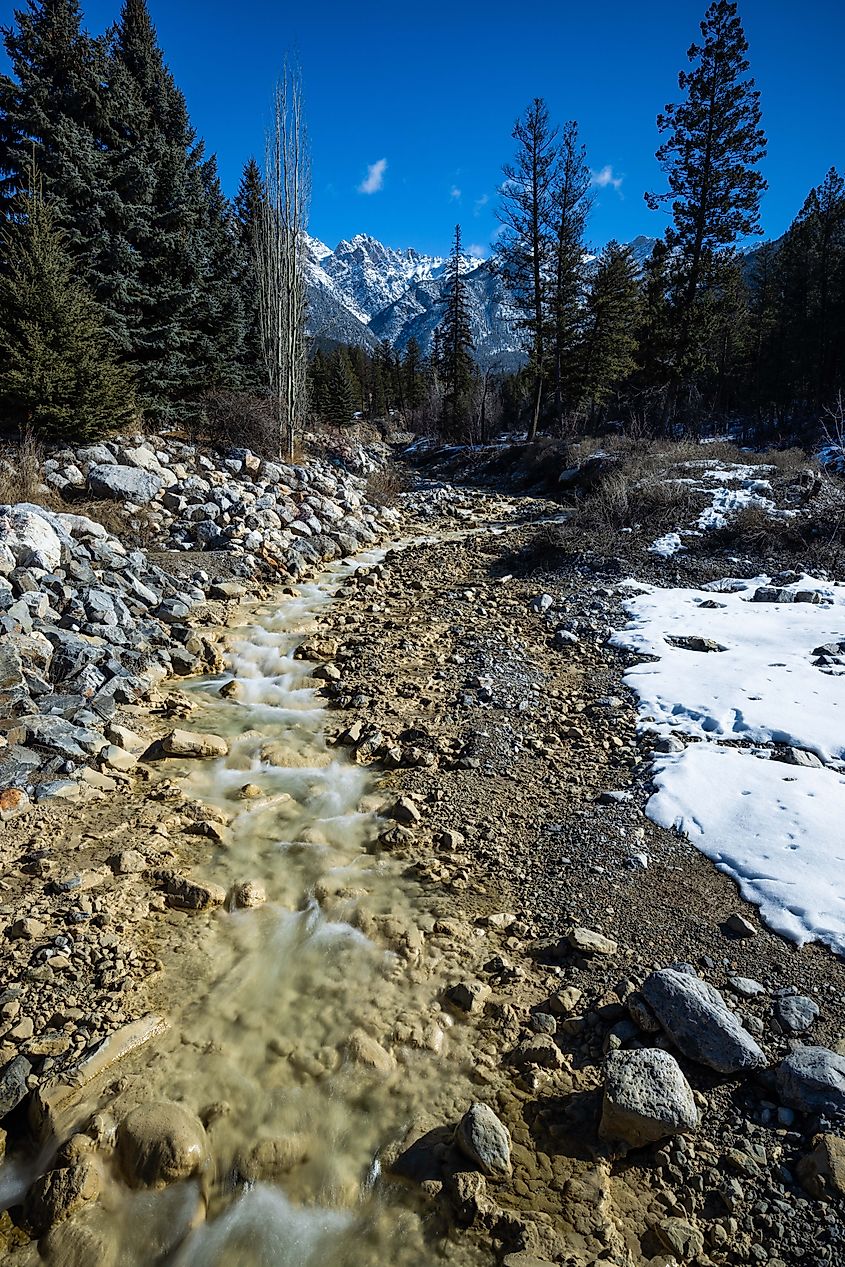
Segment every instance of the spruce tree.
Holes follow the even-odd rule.
[[[766,183],[756,167],[765,155],[766,140],[762,128],[759,96],[749,75],[748,46],[735,3],[730,0],[712,0],[701,25],[702,43],[691,45],[687,55],[693,69],[679,73],[678,83],[685,100],[669,105],[658,117],[658,130],[667,136],[655,155],[668,178],[669,190],[645,195],[652,210],[665,203],[671,207],[672,225],[666,237],[682,263],[684,275],[680,295],[678,363],[682,373],[688,362],[695,371],[700,356],[697,305],[702,288],[709,284],[708,270],[715,255],[740,239],[759,232],[759,203]]]
[[[629,249],[611,240],[600,255],[587,298],[583,348],[582,395],[592,414],[604,408],[634,371],[636,363],[637,339],[636,335],[640,298],[636,263]]]
[[[441,326],[443,356],[442,369],[444,392],[441,416],[441,432],[448,439],[463,439],[468,437],[472,413],[472,394],[475,378],[474,348],[466,296],[466,285],[462,273],[461,228],[457,224],[448,269],[448,279],[445,290],[446,311]]]
[[[551,124],[546,103],[540,98],[535,98],[522,117],[516,121],[512,134],[518,148],[514,161],[505,165],[499,217],[504,229],[499,252],[505,278],[513,292],[521,317],[521,324],[530,341],[530,362],[534,383],[534,402],[529,429],[529,440],[536,436],[541,413],[544,381],[548,370],[550,302],[555,252],[555,192],[558,164],[557,131]]]
[[[412,336],[406,345],[404,360],[402,364],[403,396],[406,410],[411,424],[415,423],[417,414],[424,403],[427,395],[424,364],[420,345],[417,339]]]
[[[356,399],[357,395],[352,367],[348,353],[345,348],[338,348],[331,358],[327,379],[325,409],[324,414],[325,420],[330,426],[343,427],[350,423],[356,410]]]
[[[569,120],[562,132],[552,193],[555,230],[554,275],[551,306],[552,310],[553,344],[552,368],[554,397],[554,415],[558,426],[562,426],[565,403],[571,400],[577,388],[577,352],[585,279],[585,233],[587,216],[592,203],[590,195],[591,175],[587,164],[585,147],[579,143],[577,123]]]
[[[5,271],[0,278],[0,410],[4,419],[45,437],[78,440],[95,439],[130,419],[133,407],[131,380],[126,370],[115,361],[112,344],[106,332],[102,313],[85,284],[77,278],[70,250],[33,169],[16,203],[20,213],[4,232]]]
[[[237,283],[240,293],[244,317],[244,330],[241,357],[241,379],[245,388],[254,389],[263,386],[266,376],[262,361],[257,269],[257,236],[264,193],[264,185],[259,165],[252,156],[244,166],[242,177],[234,202],[234,210],[237,238]]]

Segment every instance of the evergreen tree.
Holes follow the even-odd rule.
[[[636,386],[645,401],[646,411],[665,421],[665,403],[667,388],[675,380],[677,339],[676,320],[677,311],[673,301],[673,282],[672,253],[664,237],[655,242],[651,255],[644,265],[637,337],[638,342]],[[660,402],[656,411],[649,408],[649,399],[656,396]]]
[[[445,291],[446,312],[441,327],[442,332],[444,393],[441,420],[442,435],[450,439],[457,439],[466,437],[471,419],[472,393],[475,377],[474,351],[466,295],[466,286],[461,269],[461,229],[457,224],[448,269],[448,280]]]
[[[499,217],[504,229],[499,252],[505,277],[511,288],[521,315],[521,323],[530,340],[530,361],[534,382],[534,403],[529,429],[529,440],[536,435],[541,413],[544,380],[548,369],[550,298],[555,251],[554,231],[555,215],[555,192],[558,164],[557,131],[550,122],[547,106],[541,98],[536,98],[516,123],[511,136],[518,143],[514,162],[505,165]]]
[[[125,369],[117,364],[101,313],[88,288],[75,276],[72,255],[33,170],[24,192],[17,196],[19,215],[4,231],[5,272],[0,278],[0,408],[5,419],[49,438],[95,439],[129,419],[133,407],[131,381]]]
[[[264,190],[260,167],[252,156],[244,166],[242,177],[234,202],[234,212],[237,243],[236,273],[244,320],[244,328],[240,368],[242,382],[245,387],[254,389],[264,384],[265,376],[262,362],[257,269],[257,236]]]
[[[667,136],[656,155],[668,179],[669,191],[645,196],[653,210],[663,203],[671,205],[673,222],[666,238],[682,263],[684,275],[680,296],[678,364],[681,370],[690,359],[696,369],[699,312],[697,304],[702,287],[707,287],[713,257],[724,248],[732,247],[738,238],[759,232],[759,202],[766,183],[755,167],[765,155],[766,139],[761,127],[760,97],[748,75],[748,46],[735,4],[729,0],[712,0],[701,26],[703,43],[691,45],[687,55],[693,69],[679,73],[678,83],[685,100],[668,106],[658,117],[658,130]]]
[[[240,388],[244,382],[244,347],[248,331],[240,266],[238,231],[232,209],[222,190],[215,157],[211,157],[200,167],[201,191],[195,246],[195,287],[191,320],[193,339],[190,358],[193,369],[191,387],[193,394],[204,388]]]
[[[636,263],[629,249],[612,240],[605,248],[599,258],[587,299],[583,351],[582,395],[592,413],[604,407],[632,374],[636,366],[637,334],[640,298]]]
[[[356,410],[356,388],[354,382],[354,374],[348,353],[344,347],[336,351],[331,358],[327,380],[325,410],[324,414],[325,420],[330,426],[343,427],[350,423]]]
[[[591,175],[587,165],[585,147],[579,144],[577,123],[571,120],[563,127],[553,188],[553,215],[556,223],[555,240],[554,281],[552,295],[554,414],[559,427],[563,422],[564,406],[577,389],[577,354],[585,278],[585,236],[586,220],[592,201],[590,195]]]
[[[426,400],[427,392],[424,363],[419,342],[413,335],[408,341],[402,366],[403,391],[404,403],[412,425],[415,421],[418,412]]]

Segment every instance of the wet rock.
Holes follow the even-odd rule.
[[[48,1267],[112,1267],[116,1260],[117,1250],[116,1242],[80,1221],[66,1221],[58,1224],[39,1241],[39,1252]]]
[[[267,899],[266,889],[260,882],[251,880],[238,883],[231,890],[228,903],[230,909],[249,909],[256,908],[266,903]]]
[[[815,1137],[813,1151],[801,1158],[796,1169],[797,1176],[802,1185],[811,1196],[821,1199],[828,1199],[845,1196],[845,1138],[832,1134],[822,1134]]]
[[[808,1113],[845,1113],[845,1057],[820,1046],[800,1046],[790,1053],[778,1066],[776,1074],[776,1083],[779,1096],[784,1102],[792,1107]]]
[[[35,1235],[40,1236],[56,1223],[68,1218],[99,1195],[101,1188],[101,1173],[94,1159],[83,1159],[76,1164],[60,1169],[51,1170],[37,1179],[28,1192],[24,1205],[24,1220]]]
[[[157,873],[156,878],[167,896],[168,904],[178,909],[201,911],[221,905],[226,900],[226,891],[218,885],[190,879],[175,872],[165,871]]]
[[[261,1140],[251,1148],[239,1154],[235,1164],[238,1173],[246,1182],[272,1181],[288,1173],[297,1166],[306,1163],[312,1151],[313,1142],[307,1135],[299,1133]]]
[[[16,1107],[24,1098],[28,1092],[27,1079],[32,1071],[32,1065],[24,1056],[18,1055],[0,1069],[0,1120]]]
[[[208,1162],[208,1149],[206,1133],[199,1119],[178,1104],[172,1103],[143,1104],[135,1109],[120,1123],[117,1133],[117,1155],[126,1180],[133,1187],[160,1188],[187,1178],[201,1171]]]
[[[609,956],[616,954],[618,949],[618,943],[598,932],[584,927],[576,926],[566,934],[566,940],[570,947],[579,953],[588,955]]]
[[[800,1034],[809,1029],[817,1019],[819,1015],[819,1008],[813,999],[800,995],[789,995],[777,999],[774,1006],[774,1016],[786,1034]]]
[[[376,1040],[361,1029],[355,1029],[349,1036],[346,1046],[347,1055],[354,1062],[381,1074],[388,1075],[396,1069],[396,1061],[394,1056],[389,1052]]]
[[[192,732],[177,728],[165,735],[160,742],[163,752],[169,756],[177,756],[197,758],[223,758],[229,753],[229,744],[224,738],[210,733]]]
[[[460,1120],[455,1137],[455,1142],[460,1151],[478,1166],[486,1176],[496,1179],[507,1178],[512,1174],[511,1159],[511,1139],[508,1130],[489,1106],[480,1102],[474,1102]]]
[[[667,1052],[655,1049],[611,1052],[607,1060],[600,1134],[604,1139],[620,1141],[636,1149],[671,1135],[695,1130],[698,1124],[698,1113],[691,1089],[674,1057]]]
[[[483,1010],[484,1003],[491,993],[491,988],[485,983],[477,981],[467,981],[458,983],[447,988],[445,995],[447,1002],[459,1011],[466,1013],[477,1013]]]
[[[762,1067],[767,1063],[765,1055],[734,1014],[728,1008],[718,991],[693,973],[676,968],[667,968],[652,973],[642,986],[642,995],[666,1033],[684,1055],[722,1073],[735,1073]]]

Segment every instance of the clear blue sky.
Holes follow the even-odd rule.
[[[312,232],[333,247],[340,238],[366,231],[392,245],[446,253],[455,221],[463,224],[465,242],[486,250],[497,225],[494,211],[502,164],[510,155],[512,122],[534,95],[545,96],[555,119],[577,118],[591,167],[601,178],[589,232],[593,243],[663,232],[665,216],[644,207],[643,189],[664,187],[654,159],[657,111],[677,95],[677,78],[706,6],[704,0],[603,0],[602,4],[560,0],[450,0],[408,4],[363,0],[359,3],[257,0],[149,0],[167,60],[186,96],[195,126],[218,156],[227,193],[234,193],[244,158],[260,151],[271,90],[287,49],[297,55],[302,66],[313,161]],[[763,221],[767,236],[779,236],[831,163],[845,168],[845,95],[841,54],[845,43],[845,5],[839,0],[745,0],[740,5],[769,139]],[[99,32],[116,16],[120,0],[82,0],[89,30]],[[380,189],[360,193],[370,166],[386,160]],[[1,0],[0,11],[8,22],[12,5]]]

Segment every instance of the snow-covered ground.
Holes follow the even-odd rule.
[[[667,558],[684,548],[682,537],[694,536],[725,526],[730,516],[741,510],[754,507],[776,515],[787,515],[794,512],[787,510],[778,510],[772,496],[771,474],[775,468],[768,465],[755,465],[731,463],[707,459],[683,462],[678,469],[686,473],[670,482],[688,485],[692,490],[710,497],[710,504],[700,512],[694,525],[680,526],[678,532],[670,533],[656,540],[649,549],[653,553]]]
[[[661,589],[628,581],[630,626],[613,637],[616,644],[656,659],[631,667],[625,680],[640,698],[640,726],[663,736],[684,736],[689,741],[682,751],[658,757],[655,767],[656,791],[646,807],[650,818],[664,826],[676,826],[737,881],[745,898],[760,905],[762,915],[773,928],[799,943],[816,938],[845,954],[845,657],[845,587],[806,577],[783,588],[772,587],[768,577],[718,583],[705,589]],[[785,754],[805,765],[773,759],[770,743],[804,751]]]

